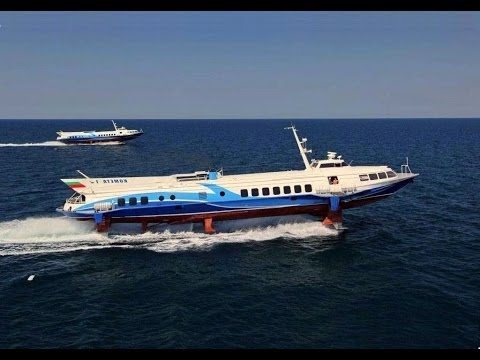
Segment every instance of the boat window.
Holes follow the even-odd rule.
[[[369,179],[368,175],[366,174],[361,174],[363,175],[359,175],[360,181],[368,181]]]
[[[377,174],[375,173],[371,174],[369,174],[370,181],[371,180],[377,180],[378,178]]]
[[[117,202],[118,206],[125,206],[125,198],[118,198]]]
[[[262,195],[265,195],[266,196],[270,194],[270,191],[268,187],[264,188],[262,188]]]
[[[241,193],[241,197],[248,197],[248,190],[246,189],[242,189],[240,193]]]
[[[81,195],[81,201],[83,204],[86,200],[86,199],[85,195]]]
[[[290,186],[284,186],[284,194],[289,194],[291,193],[291,189]]]
[[[324,164],[320,164],[320,168],[324,168],[333,167],[336,165],[333,163],[326,163]]]
[[[397,177],[396,176],[395,172],[391,171],[389,171],[388,170],[387,175],[389,178],[393,177]]]
[[[335,167],[341,167],[342,166],[341,163],[335,163]]]
[[[162,201],[164,200],[164,196],[159,196],[159,200]]]
[[[382,173],[378,173],[379,178],[382,179],[384,179],[388,176],[384,173],[386,172],[380,172]]]
[[[221,197],[225,196],[225,192],[223,191],[221,191],[220,194],[220,196],[223,196]]]
[[[339,183],[338,178],[337,176],[330,176],[332,177],[328,177],[329,181],[330,186],[331,185],[335,185]]]
[[[280,193],[280,187],[276,186],[277,187],[273,187],[273,194],[275,195],[279,195]]]
[[[254,188],[250,191],[252,192],[252,196],[259,196],[259,192],[258,188]]]
[[[306,184],[305,187],[305,192],[312,192],[312,185],[310,184]]]
[[[294,188],[294,192],[297,193],[301,193],[302,189],[301,191],[301,186],[299,185],[295,185]]]
[[[175,200],[176,196],[175,198],[175,195],[171,195],[170,198],[171,200]]]
[[[342,168],[344,166],[350,166],[345,162],[343,161],[341,164]]]
[[[129,205],[133,206],[137,205],[137,199],[136,197],[132,197],[130,198],[129,199]]]
[[[198,193],[199,199],[200,200],[206,200],[207,198],[207,193],[205,192],[200,192]]]
[[[148,197],[144,197],[146,196],[142,197],[141,198],[141,204],[143,205],[147,205],[148,203]]]

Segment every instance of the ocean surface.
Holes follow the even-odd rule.
[[[0,120],[0,348],[309,348],[458,348],[475,349],[480,346],[480,119],[158,120],[117,120],[118,125],[144,130],[146,134],[124,145],[61,145],[55,141],[56,131],[97,130],[110,129],[111,121],[107,120]],[[293,123],[301,136],[306,137],[314,159],[325,158],[327,151],[335,151],[353,165],[388,165],[398,172],[408,156],[411,171],[421,174],[413,182],[389,198],[373,204],[344,212],[344,225],[349,229],[339,235],[312,218],[258,219],[218,224],[218,234],[204,235],[196,226],[158,227],[142,235],[130,226],[115,229],[108,235],[95,233],[93,224],[66,219],[54,211],[73,193],[59,179],[79,177],[77,169],[92,177],[154,176],[223,168],[224,175],[303,168],[303,164],[291,131],[283,129]]]

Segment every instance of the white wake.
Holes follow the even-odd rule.
[[[132,234],[115,233],[114,228],[125,224],[114,224],[109,235],[96,233],[93,222],[83,222],[61,217],[43,218],[30,218],[23,220],[16,220],[0,223],[0,256],[73,251],[113,247],[119,247],[128,248],[132,247],[148,249],[157,252],[172,252],[190,250],[207,250],[218,244],[227,243],[238,243],[266,241],[282,238],[296,240],[322,241],[329,237],[337,237],[338,233],[334,230],[322,226],[320,222],[302,219],[302,222],[286,223],[274,225],[252,227],[228,232],[228,225],[218,226],[217,230],[226,230],[212,235],[204,234],[199,227],[193,225],[165,226],[155,226],[143,234],[136,233]],[[127,224],[137,231],[141,228],[137,224]]]
[[[47,147],[70,146],[105,146],[118,145],[122,145],[125,143],[117,141],[101,142],[89,144],[90,143],[67,144],[63,143],[59,141],[45,141],[47,142],[35,143],[23,143],[19,144],[15,143],[0,143],[0,147]]]
[[[66,146],[68,145],[58,141],[45,141],[47,142],[35,143],[24,143],[20,144],[14,143],[0,143],[0,147],[27,147],[46,146]]]

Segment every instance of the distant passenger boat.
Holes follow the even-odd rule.
[[[89,144],[105,142],[116,142],[123,143],[128,140],[130,140],[143,135],[143,130],[130,130],[123,127],[117,127],[117,124],[112,120],[114,130],[106,131],[97,131],[95,130],[91,131],[69,132],[65,132],[61,131],[57,132],[58,136],[56,140],[67,144]]]
[[[216,221],[301,214],[319,215],[325,225],[342,230],[342,210],[363,206],[388,197],[412,181],[419,174],[411,173],[408,163],[401,166],[401,172],[397,173],[387,166],[351,166],[334,152],[328,152],[327,159],[308,161],[306,154],[312,152],[306,148],[306,138],[299,139],[293,125],[292,130],[305,166],[305,170],[298,170],[230,175],[223,176],[223,171],[199,171],[188,174],[177,174],[169,176],[119,177],[108,176],[97,178],[91,178],[77,170],[84,178],[61,179],[65,184],[74,190],[74,194],[57,210],[66,216],[80,220],[94,220],[98,232],[107,232],[112,223],[141,223],[143,232],[147,230],[148,224],[168,223],[175,224],[199,222],[203,223],[205,233],[215,232],[213,224]]]

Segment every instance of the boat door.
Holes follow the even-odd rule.
[[[315,192],[316,194],[325,195],[329,194],[330,192],[330,186],[329,181],[327,177],[322,177],[317,181],[316,181],[314,186]]]

